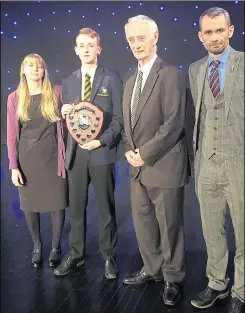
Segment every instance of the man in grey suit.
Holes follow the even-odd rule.
[[[188,183],[189,173],[189,164],[184,127],[186,107],[186,86],[182,73],[174,66],[159,58],[156,53],[159,34],[157,24],[149,17],[140,15],[130,19],[125,26],[126,38],[133,53],[138,62],[138,67],[130,73],[130,77],[125,81],[123,101],[125,156],[131,166],[131,199],[133,219],[139,248],[144,265],[142,269],[124,279],[124,284],[141,284],[150,280],[157,281],[165,280],[163,297],[165,305],[175,305],[181,296],[180,283],[185,276],[184,261],[183,205],[184,197],[184,185]]]
[[[54,274],[58,276],[63,276],[67,274],[74,268],[84,263],[85,246],[86,214],[85,215],[88,199],[88,189],[91,181],[93,185],[98,204],[99,240],[101,254],[105,262],[105,277],[108,279],[115,279],[117,274],[115,259],[117,238],[116,237],[116,224],[114,191],[115,187],[115,163],[117,156],[117,149],[123,126],[122,105],[122,83],[117,73],[107,68],[104,68],[98,64],[98,56],[101,52],[100,37],[95,31],[89,28],[83,28],[79,32],[76,38],[75,52],[80,59],[82,64],[81,68],[74,72],[68,77],[63,80],[62,87],[62,99],[64,104],[62,108],[62,116],[64,117],[71,112],[73,108],[72,103],[77,103],[81,101],[89,101],[95,104],[103,111],[104,119],[100,137],[83,145],[78,145],[69,133],[66,148],[66,167],[68,171],[70,223],[71,225],[70,238],[69,242],[71,251],[63,260],[61,264],[54,270]]]
[[[225,230],[225,219],[227,203],[229,207],[235,234],[236,252],[234,261],[235,271],[234,285],[232,289],[232,300],[228,313],[241,313],[244,305],[244,53],[236,51],[229,46],[229,40],[232,36],[234,31],[228,12],[223,9],[214,7],[207,10],[200,17],[200,25],[199,38],[208,52],[208,56],[190,65],[189,71],[190,85],[195,107],[194,147],[195,159],[195,184],[197,196],[199,200],[203,230],[208,256],[206,272],[209,281],[207,287],[191,302],[193,306],[200,308],[207,308],[213,305],[217,299],[222,299],[228,296],[228,285],[229,279],[226,274],[228,259],[228,251]]]

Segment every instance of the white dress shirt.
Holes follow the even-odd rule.
[[[82,101],[84,98],[85,82],[85,76],[87,73],[90,77],[91,87],[92,90],[92,86],[94,78],[95,72],[97,68],[97,64],[93,69],[89,68],[89,70],[87,64],[82,64],[81,70],[82,76],[82,89],[81,93],[82,97]]]
[[[141,93],[142,91],[144,86],[151,69],[154,63],[157,58],[157,54],[155,54],[150,61],[143,66],[141,68],[139,64],[138,65],[138,71],[142,70],[141,71],[143,72],[142,80]],[[138,75],[137,75],[135,83],[132,94],[131,103],[131,108],[132,110],[132,106],[135,92],[137,81]]]

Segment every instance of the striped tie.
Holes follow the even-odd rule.
[[[85,76],[85,80],[84,95],[83,101],[88,101],[90,100],[91,92],[91,82],[90,80],[91,76],[87,74]]]
[[[134,124],[134,122],[136,110],[140,99],[141,90],[142,86],[143,76],[143,72],[141,71],[139,71],[137,77],[136,86],[134,94],[133,101],[131,107],[131,126],[133,130]]]
[[[219,98],[220,94],[220,88],[219,73],[218,69],[220,62],[221,61],[215,60],[214,59],[211,63],[212,68],[210,74],[210,83],[209,81],[211,91],[212,91],[213,96],[215,100],[215,101]]]

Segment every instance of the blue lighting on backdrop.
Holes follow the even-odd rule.
[[[124,50],[131,63],[125,62],[128,71],[132,69],[130,65],[134,60],[124,35],[124,25],[129,17],[139,14],[146,14],[156,20],[160,31],[160,38],[159,53],[162,58],[175,56],[175,65],[186,71],[189,63],[196,60],[185,60],[187,52],[196,49],[201,49],[206,52],[197,38],[199,15],[210,6],[218,5],[219,3],[200,2],[196,3],[188,2],[184,3],[186,10],[183,10],[183,3],[177,2],[125,2],[82,2],[78,3],[72,2],[56,2],[38,1],[28,3],[22,2],[2,3],[2,13],[1,36],[4,64],[6,68],[2,67],[2,71],[8,74],[3,81],[3,90],[10,91],[16,87],[20,63],[24,55],[34,51],[43,55],[43,50],[40,46],[46,47],[45,58],[50,65],[51,76],[58,77],[58,84],[64,74],[63,66],[67,59],[62,51],[69,49],[69,57],[76,58],[73,51],[74,38],[81,27],[89,27],[97,29],[102,36],[102,48],[112,54],[110,60],[117,59],[112,65],[123,65],[117,58]],[[241,22],[244,5],[241,1],[232,1],[227,3],[222,2],[222,6],[230,12],[229,8],[234,7],[231,21],[235,24],[239,19],[239,27],[235,27],[234,37],[244,39],[244,30]],[[103,46],[104,37],[108,37],[107,42],[111,41],[111,45]],[[18,63],[13,61],[14,55],[18,58]],[[58,49],[54,52],[55,41]],[[27,37],[30,37],[28,50]],[[52,31],[55,35],[50,41]],[[66,34],[74,37],[67,39]],[[67,41],[66,47],[61,45]],[[49,55],[47,52],[50,45]],[[120,68],[115,68],[121,72]]]

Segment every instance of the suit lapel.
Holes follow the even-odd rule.
[[[228,115],[228,114],[230,107],[232,95],[234,88],[235,79],[238,68],[240,58],[241,57],[236,54],[234,49],[231,49],[231,50],[230,54],[228,58],[226,71],[225,78],[224,90],[225,108],[225,113],[227,119]]]
[[[148,98],[149,98],[158,77],[158,72],[160,68],[160,65],[162,61],[158,56],[152,67],[145,83],[144,87],[140,96],[140,100],[138,105],[136,109],[135,117],[134,122],[134,127],[135,127],[142,111],[147,102]]]
[[[202,94],[205,81],[206,71],[207,73],[208,62],[208,58],[200,65],[198,74],[197,75],[197,100],[196,105],[195,116],[196,122],[197,122],[199,115],[201,103]]]
[[[134,144],[132,139],[131,120],[130,121],[131,115],[131,101],[133,90],[137,75],[137,69],[134,74],[129,78],[125,85],[123,101],[123,111],[125,127],[124,129],[125,129],[126,136],[129,141],[129,144],[132,146],[130,147],[134,147]]]
[[[70,82],[70,86],[72,98],[72,102],[76,104],[80,102],[81,100],[82,80],[81,68],[80,70],[75,71]],[[77,146],[77,142],[74,140],[70,134],[69,132],[68,134],[66,150],[66,167],[69,168],[69,163],[72,157],[72,155],[76,146]]]
[[[102,67],[98,65],[96,70],[95,73],[92,86],[90,101],[93,102],[96,95],[97,91],[101,84],[104,76],[104,71]]]
[[[72,83],[72,94],[74,94],[74,101],[75,103],[79,103],[81,100],[82,81],[82,78],[81,69],[80,69],[76,71],[74,76],[75,78],[73,82]]]

